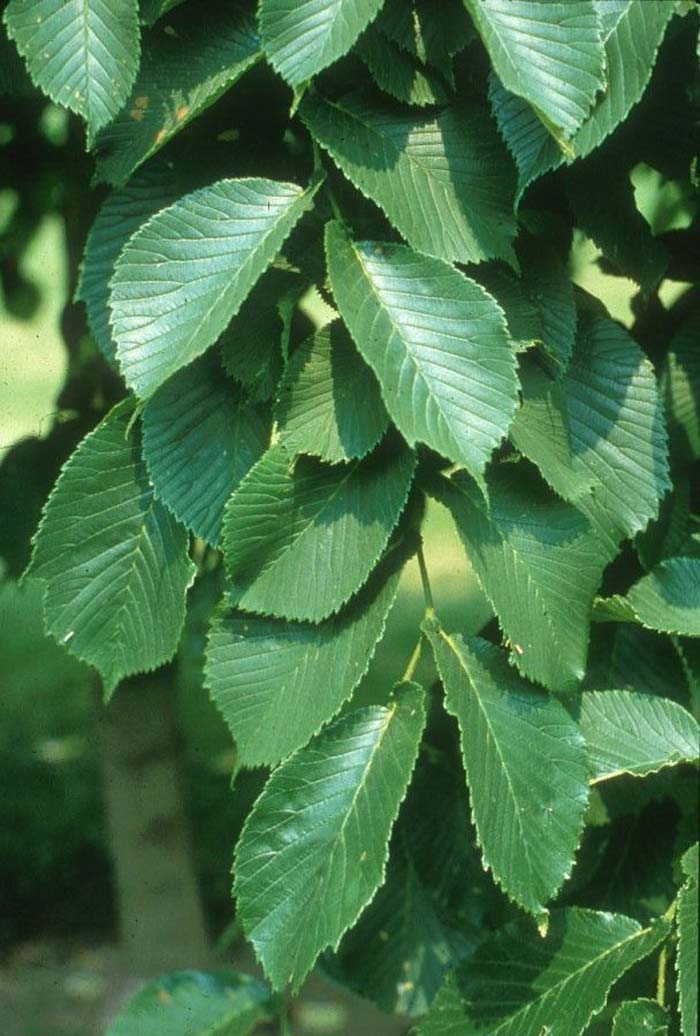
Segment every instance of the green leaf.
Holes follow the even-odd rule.
[[[140,12],[142,22],[148,25],[154,24],[158,19],[183,2],[183,0],[140,0]]]
[[[422,691],[416,684],[405,684],[389,707],[376,706],[354,711],[335,722],[274,772],[246,822],[235,856],[235,892],[242,925],[275,989],[289,984],[296,992],[321,951],[338,943],[345,930],[355,922],[384,879],[390,833],[413,771],[425,719]]]
[[[357,53],[367,66],[379,87],[398,100],[410,105],[423,106],[447,102],[450,95],[447,85],[438,71],[428,66],[423,65],[378,31],[370,29],[362,38],[356,48]]]
[[[650,573],[638,581],[628,592],[627,599],[638,619],[645,627],[663,632],[692,636],[700,636],[700,557],[675,557],[662,562]]]
[[[655,0],[654,4],[643,0],[622,0],[613,4],[608,0],[593,0],[602,20],[608,87],[570,143],[574,156],[585,157],[602,143],[628,115],[641,98],[650,79],[657,53],[675,8],[674,0]],[[494,78],[490,93],[492,105],[502,136],[515,158],[519,174],[517,205],[528,185],[545,173],[563,164],[565,159],[558,146],[527,102],[506,90]]]
[[[453,77],[450,67],[451,58],[466,46],[475,36],[473,27],[461,0],[441,0],[438,16],[432,0],[386,0],[375,24],[382,34],[424,65],[430,65],[439,70],[452,81]]]
[[[150,398],[143,411],[143,454],[157,497],[165,503],[179,521],[208,543],[217,545],[225,506],[235,487],[263,454],[269,442],[270,427],[259,409],[244,400],[241,393],[224,374],[216,356],[208,354],[173,376]]]
[[[572,506],[558,499],[532,473],[510,465],[495,470],[488,483],[489,507],[474,483],[463,473],[456,473],[449,481],[442,478],[435,488],[438,499],[450,509],[478,580],[496,612],[512,651],[512,660],[523,675],[557,691],[573,690],[585,672],[589,632],[590,610],[607,560],[588,521]]]
[[[507,926],[486,942],[462,968],[457,977],[448,979],[426,1020],[419,1029],[419,1036],[543,1036],[581,1036],[593,1016],[604,1007],[612,985],[638,961],[649,955],[668,934],[668,924],[661,919],[645,929],[635,921],[622,915],[574,908],[553,913],[547,937],[543,939],[529,922]]]
[[[515,416],[509,435],[512,442],[523,455],[536,464],[548,484],[565,500],[573,502],[591,493],[594,482],[594,476],[575,463],[568,417],[566,393],[562,382],[551,377],[534,358],[525,356],[521,358],[520,377],[522,388],[522,404]]]
[[[312,134],[355,187],[377,204],[413,249],[448,261],[477,262],[490,258],[503,258],[514,264],[512,242],[517,231],[512,210],[514,176],[509,158],[487,113],[474,106],[446,108],[436,115],[411,112],[372,99],[361,93],[355,93],[333,103],[316,95],[305,94],[299,113]]]
[[[359,354],[340,321],[334,321],[311,336],[296,351],[289,362],[279,392],[276,415],[279,426],[279,438],[289,451],[310,454],[331,462],[348,461],[363,457],[375,447],[388,428],[388,418],[375,376]]]
[[[519,677],[509,664],[505,652],[483,640],[446,634],[435,622],[425,624],[446,694],[446,709],[457,718],[461,733],[463,758],[470,792],[473,815],[484,863],[507,894],[524,909],[542,919],[548,901],[554,897],[569,874],[582,832],[588,793],[585,745],[576,725],[562,704]]]
[[[241,766],[275,765],[308,742],[319,729],[337,713],[367,670],[395,599],[406,550],[393,551],[371,576],[367,584],[339,614],[318,625],[259,618],[233,613],[218,616],[211,626],[206,657],[206,685],[233,736]]]
[[[698,868],[698,844],[696,843],[683,855],[682,864],[683,871],[687,879],[678,896],[677,915],[678,948],[676,958],[677,986],[680,1003],[683,1036],[694,1036],[698,1028],[698,965],[699,953],[698,916],[699,907],[698,898],[699,873]]]
[[[655,1001],[647,999],[640,999],[632,1001],[626,1001],[619,1007],[615,1015],[612,1036],[668,1036],[669,1019],[668,1012]]]
[[[117,345],[117,356],[128,384],[142,397],[150,396],[167,378],[206,350],[220,335],[310,203],[309,193],[294,185],[256,178],[222,181],[189,194],[155,216],[131,237],[117,264],[111,291],[112,326]]]
[[[691,714],[674,701],[648,694],[617,690],[583,693],[580,705],[579,727],[587,745],[592,784],[624,774],[641,777],[683,762],[697,763],[700,757],[700,728]]]
[[[696,346],[700,337],[700,309],[697,309],[684,323],[673,339],[662,371],[662,389],[666,406],[672,451],[681,461],[692,461],[700,458],[700,352]]]
[[[275,1014],[270,990],[261,982],[247,975],[231,971],[210,972],[183,971],[169,974],[145,985],[130,999],[107,1030],[106,1036],[162,1036],[166,1031],[169,1036],[245,1036],[256,1022],[270,1018]]]
[[[338,222],[327,226],[326,242],[330,282],[342,316],[364,358],[375,370],[389,414],[410,445],[422,441],[453,461],[464,464],[479,479],[492,452],[506,432],[516,408],[517,390],[514,350],[499,306],[480,286],[444,262],[418,254],[405,246],[352,241]]]
[[[163,164],[156,163],[151,167],[139,172],[126,187],[112,191],[102,205],[88,236],[76,298],[85,302],[90,330],[101,352],[112,366],[116,367],[116,344],[110,324],[109,300],[110,282],[118,257],[129,239],[150,217],[176,199],[176,179]]]
[[[392,835],[386,881],[355,925],[344,937],[335,956],[326,955],[321,965],[334,980],[377,1004],[384,1011],[418,1017],[428,1010],[446,973],[471,951],[481,938],[487,903],[486,877],[473,843],[466,797],[451,757],[447,761],[442,746],[432,753],[430,742],[422,753]]]
[[[88,140],[115,116],[126,100],[138,70],[140,41],[137,0],[63,0],[58,4],[53,0],[9,0],[4,17],[8,32],[25,60],[30,74],[37,86],[55,102],[83,116],[87,124]]]
[[[413,478],[415,455],[392,436],[369,457],[346,465],[329,465],[309,457],[295,457],[281,445],[273,446],[253,468],[230,499],[224,518],[223,537],[224,555],[233,581],[230,601],[243,609],[288,619],[317,622],[339,609],[365,582],[384,549],[403,510]]]
[[[259,11],[260,28],[266,54],[272,65],[292,86],[297,87],[348,52],[362,32],[377,15],[384,0],[297,0],[292,6],[285,0],[261,0]]]
[[[668,473],[667,440],[663,409],[653,368],[639,347],[622,327],[605,318],[581,314],[576,348],[564,380],[575,469],[594,479],[593,495],[578,501],[578,506],[589,517],[598,533],[615,552],[619,540],[642,531],[659,510],[660,501],[671,486]]]
[[[44,611],[46,630],[71,653],[99,669],[108,694],[124,676],[156,668],[174,655],[184,619],[186,591],[193,579],[194,567],[187,557],[187,535],[155,497],[140,456],[137,437],[126,438],[132,409],[128,403],[117,406],[81,444],[68,461],[46,505],[36,538],[29,573],[45,581]]]
[[[597,94],[605,85],[605,55],[593,0],[570,0],[566,3],[536,0],[464,0],[488,51],[495,71],[506,89],[526,100],[556,139],[568,139],[578,130],[590,112]]]
[[[253,16],[234,7],[226,0],[208,0],[205,18],[196,0],[173,15],[165,29],[160,24],[144,37],[140,71],[127,102],[114,121],[100,133],[96,141],[98,177],[118,185],[124,184],[139,165],[162,148],[167,142],[220,97],[261,57],[260,44]]]

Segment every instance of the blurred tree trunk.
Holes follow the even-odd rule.
[[[179,767],[179,742],[174,711],[173,666],[122,682],[110,704],[99,708],[99,727],[106,812],[114,862],[121,938],[128,969],[144,975],[186,967],[206,966],[209,955],[208,939],[192,859],[190,835],[184,808]]]

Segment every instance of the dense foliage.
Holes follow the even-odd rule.
[[[86,243],[79,291],[95,343],[123,383],[122,399],[81,442],[58,477],[36,533],[29,575],[45,583],[45,628],[65,649],[98,669],[108,699],[124,677],[167,663],[178,647],[193,582],[221,568],[224,597],[211,616],[205,682],[235,741],[239,765],[271,770],[234,850],[236,914],[270,984],[236,974],[177,973],[139,992],[109,1033],[245,1032],[281,1012],[314,966],[385,1009],[416,1017],[420,1036],[580,1036],[585,1032],[697,1034],[697,788],[700,637],[700,301],[695,287],[664,302],[663,284],[698,280],[700,234],[697,227],[698,19],[689,0],[264,0],[257,7],[205,0],[8,0],[0,85],[11,94],[19,51],[33,80],[49,97],[83,116],[97,182],[110,185]],[[494,616],[478,637],[442,625],[421,543],[427,496],[448,509]],[[418,554],[426,612],[413,655],[382,701],[362,705],[352,698],[384,633],[404,565]],[[575,234],[595,241],[607,273],[637,282],[630,328],[611,318],[601,300],[572,282],[567,262]],[[639,209],[630,173],[642,162],[683,194],[681,217],[649,222]]]

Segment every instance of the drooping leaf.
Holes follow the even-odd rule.
[[[139,67],[139,29],[137,0],[56,0],[10,0],[3,16],[10,36],[15,42],[36,85],[55,102],[83,116],[87,124],[89,140],[115,116],[126,100]]]
[[[275,989],[288,984],[296,991],[320,953],[329,946],[336,947],[345,930],[352,925],[384,879],[390,833],[413,771],[425,719],[422,690],[415,684],[402,685],[389,707],[377,706],[356,710],[336,721],[274,772],[248,818],[235,854],[235,892],[242,925]]]
[[[564,378],[564,383],[575,468],[595,480],[592,496],[578,501],[578,505],[591,520],[596,530],[614,550],[620,539],[640,532],[658,514],[660,501],[670,487],[668,471],[667,440],[663,410],[653,369],[639,347],[622,327],[605,318],[580,313],[576,348]]]
[[[484,915],[489,902],[484,875],[470,828],[467,801],[451,756],[446,760],[443,745],[437,753],[421,753],[411,785],[393,831],[386,880],[355,926],[345,935],[335,955],[326,955],[322,963],[326,972],[359,995],[371,999],[384,1011],[417,1017],[428,1011],[446,973],[473,949],[482,936]]]
[[[118,359],[128,384],[142,397],[150,396],[166,379],[216,341],[310,203],[310,195],[294,185],[256,178],[222,181],[193,192],[156,215],[130,239],[120,257],[112,283],[110,304]]]
[[[436,115],[410,112],[358,92],[334,102],[306,94],[299,111],[313,137],[325,149],[347,178],[364,194],[377,204],[414,249],[447,261],[476,262],[491,258],[502,258],[514,263],[512,243],[516,230],[512,209],[514,174],[509,158],[487,113],[476,107],[447,107]]]
[[[608,625],[594,625],[588,669],[583,689],[606,691],[610,688],[642,691],[683,702],[687,700],[687,683],[682,663],[670,639],[640,626],[615,622]]]
[[[386,431],[388,419],[375,376],[363,360],[340,321],[334,321],[318,331],[299,347],[290,360],[280,387],[276,415],[279,426],[279,438],[289,451],[310,454],[330,462],[350,461],[365,456],[378,442]]]
[[[491,453],[507,431],[515,410],[517,391],[514,349],[507,332],[502,311],[481,287],[444,262],[421,255],[404,246],[352,241],[337,222],[327,227],[326,240],[330,281],[342,316],[364,358],[375,370],[388,411],[409,444],[422,441],[453,461],[465,464],[475,477],[480,478]]]
[[[669,1016],[667,1011],[655,1001],[647,999],[640,999],[632,1001],[626,1001],[619,1007],[615,1015],[612,1036],[668,1036]]]
[[[475,36],[473,26],[461,0],[442,0],[438,14],[431,0],[386,0],[375,24],[379,31],[403,50],[423,64],[433,66],[452,80],[450,65],[451,58],[464,48]]]
[[[628,592],[627,601],[642,624],[649,628],[663,632],[692,636],[700,636],[700,557],[675,557],[662,562],[650,573],[638,581]]]
[[[581,699],[579,725],[587,746],[592,784],[623,774],[630,774],[641,777],[682,762],[697,762],[700,758],[700,728],[691,714],[674,701],[648,694],[617,690],[584,693]]]
[[[295,457],[281,445],[273,446],[248,474],[229,501],[224,518],[223,535],[224,554],[232,579],[231,602],[247,610],[289,619],[318,622],[339,609],[365,582],[383,551],[404,508],[413,477],[415,456],[392,435],[366,459],[343,465],[329,465],[310,457]]]
[[[548,0],[464,0],[490,56],[493,67],[505,88],[527,101],[556,140],[568,139],[579,129],[590,112],[597,94],[605,85],[605,54],[593,0],[569,0],[565,3]]]
[[[513,661],[522,674],[556,691],[572,690],[585,673],[589,632],[590,610],[607,558],[586,518],[577,509],[559,499],[528,473],[509,467],[497,469],[488,480],[489,508],[472,480],[459,471],[449,480],[440,480],[435,487],[436,496],[450,510],[474,570],[497,615],[511,647]]]
[[[130,237],[155,213],[171,204],[177,196],[176,179],[165,166],[157,164],[142,171],[123,188],[112,191],[105,200],[92,226],[87,240],[81,274],[76,297],[86,303],[89,328],[101,352],[112,366],[116,366],[116,346],[110,321],[109,303],[110,281],[119,255]]]
[[[652,521],[643,532],[635,538],[635,547],[641,563],[648,572],[660,562],[669,558],[691,554],[693,520],[691,512],[691,479],[685,472],[675,474],[673,481],[673,489],[662,501],[658,518]]]
[[[505,652],[481,639],[449,635],[434,624],[425,624],[446,693],[446,709],[457,717],[461,733],[463,758],[469,786],[473,815],[485,865],[510,897],[537,918],[546,915],[546,905],[568,877],[582,832],[588,796],[585,744],[574,722],[561,703],[522,679],[509,664]]]
[[[656,0],[651,4],[644,0],[623,0],[613,3],[608,0],[593,0],[602,22],[608,86],[586,120],[569,142],[575,157],[584,157],[600,145],[624,120],[643,95],[652,73],[658,50],[675,9],[674,0]],[[490,94],[492,106],[503,138],[515,158],[518,169],[518,204],[527,186],[545,173],[563,164],[565,157],[536,114],[525,100],[507,90],[493,77]]]
[[[209,972],[183,971],[169,974],[145,985],[129,1000],[109,1027],[105,1036],[159,1036],[165,1032],[172,1036],[245,1036],[258,1021],[269,1019],[274,1016],[273,999],[267,986],[250,976],[231,971]]]
[[[553,913],[547,937],[543,939],[530,923],[513,924],[495,933],[460,970],[457,976],[447,980],[426,1020],[419,1028],[419,1036],[543,1036],[581,1036],[593,1016],[604,1007],[611,987],[634,964],[651,953],[668,934],[668,924],[661,919],[646,929],[624,915],[572,908]]]
[[[293,86],[298,86],[347,53],[362,32],[377,15],[384,0],[299,0],[291,5],[285,0],[261,0],[259,14],[260,28],[266,55],[275,69]]]
[[[700,339],[700,310],[696,310],[684,323],[673,339],[662,371],[662,389],[666,406],[672,451],[679,460],[688,462],[700,458],[700,351],[697,344]]]
[[[139,165],[165,145],[168,141],[221,96],[261,57],[260,43],[253,17],[225,0],[208,0],[205,18],[196,0],[176,12],[165,25],[161,22],[144,37],[140,72],[122,112],[98,135],[96,142],[98,177],[117,185],[123,185]]]
[[[686,880],[678,896],[677,913],[678,948],[676,957],[677,983],[682,1023],[683,1036],[694,1036],[698,1027],[698,989],[699,985],[698,964],[700,954],[698,913],[699,857],[697,843],[687,851],[682,860],[682,866]]]
[[[252,617],[235,612],[218,616],[211,626],[206,657],[206,686],[234,737],[241,766],[275,765],[308,742],[338,711],[363,676],[383,634],[387,617],[396,597],[401,570],[407,552],[399,547],[381,564],[365,586],[339,614],[318,625]]]
[[[362,37],[357,46],[357,52],[368,68],[378,86],[393,97],[407,104],[422,106],[448,102],[450,94],[449,88],[438,71],[422,64],[378,31],[371,29]]]
[[[207,542],[215,546],[218,542],[225,505],[235,487],[263,454],[269,442],[270,429],[260,409],[247,402],[221,369],[217,357],[207,354],[174,375],[150,398],[143,411],[143,455],[157,496],[182,523]]]
[[[29,573],[45,581],[44,613],[47,631],[71,653],[93,665],[100,671],[108,694],[123,676],[155,668],[173,657],[184,619],[186,591],[195,571],[187,556],[187,533],[154,496],[140,455],[138,437],[126,438],[131,409],[127,402],[116,407],[82,443],[68,461],[48,501],[36,538]]]

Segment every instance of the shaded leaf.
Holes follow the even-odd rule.
[[[677,913],[678,948],[676,957],[677,983],[682,1023],[683,1036],[694,1036],[698,1027],[698,964],[699,954],[698,913],[699,909],[698,898],[699,873],[698,868],[698,845],[697,843],[683,855],[682,867],[686,880],[678,896]]]
[[[509,664],[505,652],[481,639],[448,635],[434,623],[425,625],[446,692],[446,709],[457,718],[461,732],[463,756],[471,798],[472,811],[485,866],[513,900],[540,919],[546,914],[546,903],[554,897],[569,874],[582,832],[588,796],[585,744],[574,723],[562,704],[519,677]]]
[[[403,50],[425,65],[431,65],[447,76],[451,58],[468,44],[474,37],[474,29],[461,0],[441,0],[439,17],[431,0],[386,0],[375,26]]]
[[[268,986],[250,976],[231,971],[209,972],[183,971],[169,974],[147,984],[131,997],[107,1030],[105,1036],[159,1036],[166,1032],[171,1036],[245,1036],[256,1022],[274,1017],[274,1006]]]
[[[605,1006],[611,986],[634,964],[651,953],[668,934],[668,925],[663,919],[644,929],[635,921],[622,915],[572,908],[553,913],[547,937],[543,939],[530,923],[513,924],[498,932],[462,967],[457,978],[448,978],[425,1022],[419,1027],[419,1036],[496,1036],[580,1036],[593,1017]]]
[[[144,457],[156,494],[182,523],[207,542],[215,546],[218,542],[225,505],[235,487],[263,454],[269,442],[270,428],[259,409],[244,400],[239,390],[226,378],[215,356],[206,355],[177,373],[158,389],[145,406],[142,417]]]
[[[396,597],[401,570],[408,552],[399,547],[381,564],[365,586],[338,615],[318,625],[257,618],[235,613],[217,616],[210,630],[206,659],[206,686],[234,737],[241,766],[274,765],[308,742],[337,712],[364,675],[384,631],[386,620]]]
[[[486,112],[476,107],[446,108],[436,115],[411,112],[371,99],[367,94],[356,93],[333,102],[307,94],[300,107],[300,114],[314,138],[325,149],[348,179],[383,210],[388,218],[415,250],[449,261],[475,262],[494,257],[514,262],[512,243],[516,230],[512,209],[514,177],[510,161]]]
[[[167,378],[204,351],[219,337],[309,204],[309,195],[296,186],[257,178],[223,181],[190,193],[156,215],[129,240],[117,264],[111,291],[112,328],[117,344],[117,357],[128,384],[141,396],[150,396]]]
[[[638,581],[628,592],[627,599],[640,622],[647,627],[663,632],[692,636],[700,636],[700,557],[675,557],[662,562],[650,573]]]
[[[632,1001],[627,1001],[620,1006],[615,1015],[612,1036],[668,1036],[669,1017],[667,1011],[655,1001],[647,999],[640,999]]]
[[[155,497],[140,456],[137,438],[126,438],[131,411],[128,403],[117,406],[81,444],[67,463],[47,503],[36,538],[29,573],[45,581],[44,614],[47,631],[72,654],[94,665],[101,673],[108,694],[123,676],[156,668],[174,655],[185,615],[185,595],[195,570],[187,555],[187,534]]]
[[[357,46],[357,52],[370,71],[378,86],[398,100],[411,105],[423,106],[447,102],[449,95],[449,88],[437,70],[422,65],[381,33],[370,29],[362,38]]]
[[[579,725],[587,746],[592,784],[623,774],[630,774],[641,777],[682,762],[698,762],[700,755],[700,729],[692,715],[674,701],[647,694],[616,690],[583,693],[580,705]]]
[[[335,321],[317,331],[299,347],[290,360],[280,387],[276,415],[279,426],[279,438],[289,451],[314,455],[330,462],[347,461],[363,457],[376,445],[387,429],[388,419],[375,376],[363,360],[340,321]]]
[[[139,67],[139,45],[140,41],[137,0],[63,0],[59,5],[53,0],[10,0],[3,16],[10,36],[14,40],[36,85],[55,102],[83,116],[87,124],[89,139],[115,116],[126,100]]]
[[[229,89],[261,57],[260,44],[253,17],[224,0],[208,0],[205,18],[198,2],[190,3],[171,18],[165,26],[159,24],[144,37],[140,71],[127,102],[114,121],[99,134],[95,143],[98,177],[118,185],[124,184],[138,166],[155,153]]]
[[[588,521],[578,510],[555,497],[545,486],[523,472],[510,467],[497,469],[488,481],[489,508],[474,483],[461,472],[436,484],[436,495],[450,510],[478,580],[495,610],[512,650],[512,660],[522,674],[554,690],[572,690],[585,673],[591,606],[607,560]]]
[[[403,436],[412,444],[420,440],[453,461],[464,464],[479,479],[491,453],[507,431],[516,406],[517,385],[514,350],[499,306],[481,287],[444,262],[418,254],[405,246],[352,241],[338,222],[327,227],[326,242],[330,280],[341,314],[362,354],[377,375],[386,407]]]
[[[224,555],[232,578],[231,602],[244,609],[285,618],[318,622],[337,610],[363,585],[384,549],[404,508],[413,477],[415,456],[392,436],[369,457],[346,465],[328,465],[309,457],[295,457],[281,445],[273,446],[253,468],[230,499],[225,515],[223,530]]]
[[[566,3],[535,0],[464,0],[490,56],[494,70],[506,89],[526,100],[556,139],[568,139],[578,130],[590,112],[597,94],[605,85],[605,55],[593,0],[570,0]]]
[[[425,720],[422,690],[415,684],[402,685],[389,707],[376,706],[351,712],[323,731],[305,748],[275,770],[249,816],[236,851],[235,866],[238,910],[243,926],[275,989],[289,984],[296,992],[321,951],[338,943],[345,930],[352,925],[384,880],[390,833],[412,773]]]
[[[261,0],[259,12],[260,29],[266,54],[274,68],[293,86],[298,86],[347,53],[365,28],[377,15],[384,0],[299,0],[291,5],[285,0]]]
[[[700,308],[687,319],[673,339],[662,372],[662,387],[668,419],[671,444],[674,455],[682,461],[691,461],[700,458],[700,351],[697,344],[700,339]]]

